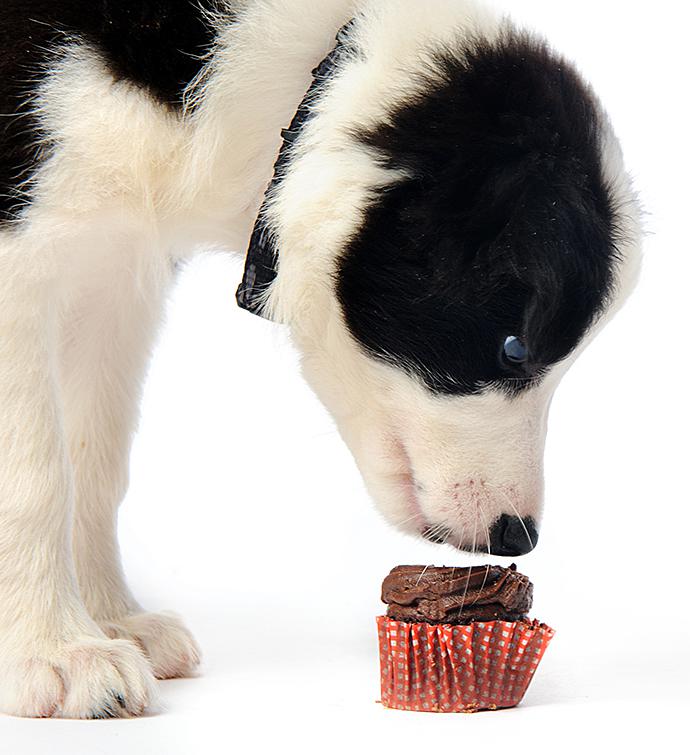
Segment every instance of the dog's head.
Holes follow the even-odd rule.
[[[334,416],[375,500],[388,519],[403,529],[464,548],[504,555],[524,554],[536,545],[543,498],[543,454],[549,406],[556,385],[581,350],[624,300],[635,279],[639,233],[636,207],[611,128],[597,101],[572,68],[539,41],[485,18],[433,20],[404,2],[396,12],[416,12],[416,22],[392,26],[384,11],[363,16],[352,30],[336,71],[312,105],[313,114],[291,151],[287,169],[271,195],[266,218],[279,255],[278,275],[265,300],[272,315],[289,323],[303,357],[304,374]]]

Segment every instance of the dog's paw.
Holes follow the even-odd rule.
[[[32,654],[2,654],[0,673],[0,709],[5,713],[23,717],[91,719],[106,718],[126,718],[140,715],[156,701],[155,681],[149,663],[137,646],[127,641],[95,638],[67,644],[50,653]]]
[[[141,613],[124,617],[114,622],[100,622],[101,629],[109,637],[131,640],[139,645],[150,660],[156,679],[168,679],[192,676],[199,665],[201,656],[199,648],[193,636],[178,617],[170,613]]]

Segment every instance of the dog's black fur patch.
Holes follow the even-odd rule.
[[[507,34],[498,42],[475,41],[461,60],[448,54],[440,60],[444,76],[441,84],[431,82],[417,98],[402,105],[379,128],[356,135],[390,168],[406,170],[410,177],[382,194],[368,212],[361,230],[348,246],[338,270],[338,296],[350,331],[371,354],[413,371],[435,392],[472,395],[496,384],[511,395],[533,384],[548,367],[572,352],[603,305],[612,285],[615,262],[615,207],[603,176],[599,141],[600,117],[596,102],[573,68],[528,35]],[[502,359],[502,347],[507,336],[520,336],[530,349],[528,363],[515,366]]]
[[[40,157],[36,144],[40,138],[31,114],[31,98],[50,61],[64,45],[74,41],[87,43],[98,51],[116,79],[127,79],[142,87],[167,106],[179,107],[183,90],[199,71],[203,63],[201,59],[213,41],[213,31],[201,8],[213,8],[213,0],[3,0],[0,4],[0,222],[11,218],[20,203],[19,186],[31,173]]]

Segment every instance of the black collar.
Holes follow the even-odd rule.
[[[313,113],[312,106],[335,69],[345,43],[346,33],[353,21],[342,27],[336,36],[336,45],[326,58],[312,71],[313,80],[288,128],[282,130],[281,135],[283,140],[275,166],[273,177],[265,194],[264,200],[252,233],[246,258],[243,278],[236,295],[238,306],[252,313],[263,316],[261,295],[274,280],[277,274],[278,253],[265,217],[267,198],[273,194],[282,181],[292,148],[307,122],[311,119]]]

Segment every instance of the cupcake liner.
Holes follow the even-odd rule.
[[[469,712],[514,707],[521,701],[555,631],[540,622],[509,622],[503,621],[477,622],[467,625],[404,623],[380,615],[377,619],[381,665],[381,701],[385,707],[406,710],[437,712]]]

